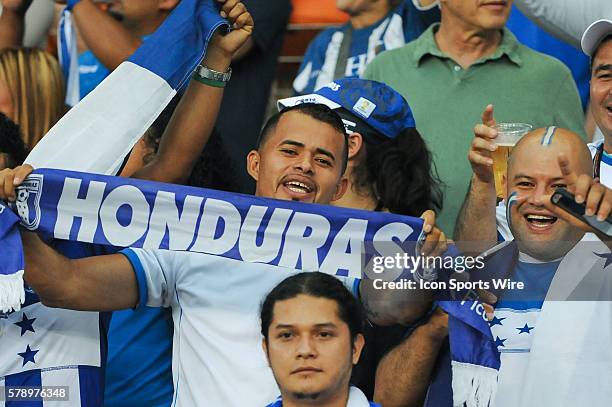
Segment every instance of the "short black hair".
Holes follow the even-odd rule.
[[[26,157],[28,151],[25,145],[19,126],[2,113],[0,113],[0,154],[6,154],[8,157],[7,165],[12,168],[22,164]]]
[[[365,325],[365,314],[362,305],[358,300],[343,284],[339,279],[328,274],[317,272],[303,272],[287,278],[273,288],[263,301],[260,314],[261,324],[261,332],[267,344],[268,341],[269,328],[273,318],[274,306],[276,302],[294,298],[301,294],[335,301],[337,305],[339,318],[348,325],[353,342],[358,334],[363,334]]]
[[[260,149],[267,140],[269,135],[274,131],[281,117],[285,114],[291,111],[296,111],[311,117],[316,120],[323,122],[331,126],[338,132],[342,134],[344,139],[344,148],[342,160],[342,174],[346,170],[348,159],[348,137],[345,130],[345,127],[340,116],[335,111],[324,105],[312,103],[305,103],[287,107],[276,113],[268,119],[261,131],[257,143],[257,149]]]

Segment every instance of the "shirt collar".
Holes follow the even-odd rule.
[[[429,55],[444,59],[450,58],[439,49],[435,40],[434,35],[438,29],[441,23],[434,23],[416,40],[414,55],[413,53],[415,67],[418,66],[426,55]],[[506,28],[504,28],[501,42],[493,54],[487,56],[475,62],[474,64],[484,63],[486,61],[499,59],[505,55],[510,61],[518,66],[521,66],[522,61],[518,51],[519,44],[516,38],[512,32]]]

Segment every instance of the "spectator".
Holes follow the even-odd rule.
[[[337,7],[350,15],[350,21],[343,26],[325,29],[309,45],[293,85],[296,94],[304,94],[311,93],[335,79],[346,77],[361,77],[367,64],[380,52],[400,47],[418,37],[431,23],[439,21],[440,16],[435,2],[423,8],[417,0],[336,0]]]
[[[590,95],[592,106],[593,116],[596,124],[604,134],[604,140],[588,144],[593,159],[593,175],[608,187],[612,186],[612,128],[609,111],[611,104],[612,83],[609,78],[612,72],[612,22],[608,20],[601,20],[592,24],[583,35],[583,50],[585,54],[592,57],[591,65]],[[499,240],[512,240],[513,237],[506,218],[506,204],[502,201],[496,209],[496,225],[490,216],[481,216],[483,209],[479,210],[477,216],[471,216],[462,209],[460,216],[463,222],[457,223],[456,240],[471,241],[481,241],[483,250],[494,245]],[[483,114],[483,125],[475,128],[475,138],[472,145],[472,154],[484,155],[486,159],[490,159],[490,153],[483,151],[483,146],[494,147],[489,143],[495,140],[496,134],[492,128],[496,123],[493,117],[493,109],[490,105]],[[488,169],[482,165],[474,166],[474,172],[469,194],[475,196],[489,187],[487,180]],[[487,204],[481,201],[483,205]]]
[[[64,96],[64,85],[60,69],[55,59],[45,52],[37,49],[25,49],[5,49],[0,51],[0,110],[4,113],[22,128],[24,140],[29,149],[33,148],[36,144],[61,117],[65,113]]]
[[[599,241],[579,244],[586,230],[595,232],[549,202],[555,188],[564,187],[576,195],[578,203],[587,202],[587,208],[604,220],[609,215],[612,201],[612,191],[592,179],[592,163],[588,148],[578,136],[568,130],[553,128],[536,130],[522,138],[512,151],[508,164],[506,198],[515,195],[510,211],[510,223],[516,238],[515,243],[502,245],[492,250],[488,262],[487,279],[497,276],[524,283],[524,290],[497,290],[494,294],[495,312],[490,325],[496,345],[501,355],[501,366],[496,401],[497,406],[553,405],[557,406],[590,405],[604,405],[610,397],[610,390],[596,383],[610,381],[612,361],[605,356],[610,331],[608,323],[602,323],[602,317],[607,318],[609,302],[598,302],[603,291],[609,292],[609,280],[600,280],[580,297],[575,294],[596,275],[600,275],[607,265],[597,253],[609,253],[610,237],[600,234],[608,248]],[[495,190],[472,190],[465,203],[464,215],[493,216],[495,205]],[[453,405],[440,399],[447,391],[450,380],[447,361],[436,376],[429,394],[438,396],[433,406]],[[483,164],[485,157],[474,150],[470,158],[476,177],[492,176],[491,168]],[[588,302],[561,301],[574,298]],[[588,338],[598,338],[591,344]],[[545,372],[555,371],[553,376]]]
[[[161,2],[136,0],[127,0],[111,3],[107,13],[99,8],[93,0],[78,0],[68,2],[77,30],[89,49],[78,55],[78,88],[74,72],[70,72],[69,65],[69,59],[62,62],[67,78],[69,90],[78,91],[79,98],[68,104],[72,105],[90,92],[113,70],[136,50],[147,36],[154,32],[177,5],[180,0],[173,0]],[[59,51],[62,56],[71,51],[67,47],[67,41],[59,41],[63,48]],[[58,35],[61,39],[66,33],[59,31]],[[73,97],[70,91],[68,97]],[[70,54],[70,58],[76,57]]]
[[[33,370],[30,363],[22,366],[17,353],[25,350],[28,337],[0,336],[6,359],[20,368],[3,369],[0,374],[6,384],[19,380],[40,383],[40,368],[48,369],[45,379],[69,383],[70,393],[81,396],[70,398],[70,406],[85,405],[95,407],[103,405],[105,356],[107,352],[106,334],[109,322],[107,313],[70,313],[50,309],[40,304],[37,294],[28,294],[28,315],[30,320],[40,312],[55,330],[52,336],[43,325],[36,328],[37,339],[46,338],[45,349],[58,355],[58,359],[41,361]],[[156,309],[131,312],[114,314],[110,334],[108,359],[114,368],[106,371],[115,380],[105,382],[108,388],[115,391],[107,401],[112,406],[166,406],[170,404],[173,390],[170,374],[170,356],[172,325],[169,315]],[[177,104],[175,119],[170,122],[154,159],[132,175],[136,177],[169,182],[186,182],[210,134],[223,92],[222,88],[204,85],[194,79],[187,89],[182,101]],[[229,66],[229,58],[241,43],[236,37],[244,39],[244,30],[236,29],[234,34],[221,37],[217,34],[211,38],[203,64],[217,70],[226,70]],[[69,257],[75,258],[108,252],[109,248],[55,241],[53,247]],[[60,163],[65,158],[67,166],[73,157],[50,139],[45,146],[58,154],[54,158]],[[75,351],[66,352],[76,331],[82,343],[88,344]],[[155,133],[160,132],[169,115],[167,110],[164,116],[156,122]],[[77,152],[91,160],[98,159],[99,151]],[[21,313],[14,313],[8,316],[10,324],[21,321]],[[56,327],[71,326],[66,332]],[[84,137],[91,136],[91,131],[85,131]]]
[[[349,159],[345,176],[348,180],[347,192],[331,205],[336,206],[379,211],[385,211],[412,216],[429,216],[427,212],[439,209],[442,203],[440,184],[433,169],[431,155],[416,128],[410,107],[403,97],[386,85],[377,82],[354,78],[347,78],[337,80],[319,89],[317,93],[280,100],[279,107],[295,105],[309,100],[315,100],[332,108],[343,118],[349,139]],[[370,398],[374,397],[375,378],[377,367],[385,354],[402,341],[407,329],[398,325],[388,327],[369,325],[365,327],[366,344],[359,363],[353,370],[352,383],[358,387]],[[428,381],[413,377],[409,380],[414,385],[412,395],[423,400],[427,389]],[[412,347],[406,352],[402,352],[402,358],[417,370],[422,360],[413,357],[420,352],[419,347]],[[388,383],[395,389],[397,382],[389,379]],[[388,400],[378,397],[376,400],[386,405]],[[358,99],[366,109],[357,107]],[[430,308],[426,302],[422,314]],[[384,384],[375,386],[378,393]],[[373,111],[367,113],[367,106],[373,107]],[[395,376],[403,377],[403,371]],[[385,382],[386,377],[377,382]]]
[[[48,32],[53,20],[54,12],[53,0],[38,1],[34,2],[31,0],[25,1],[5,0],[0,3],[0,10],[2,14],[0,17],[0,48],[19,47],[23,44],[27,47],[36,47],[42,49],[46,49],[48,37]],[[32,7],[28,9],[29,3],[32,3]],[[25,24],[24,21],[24,12],[25,14]]]
[[[7,168],[13,168],[21,164],[27,155],[27,151],[20,132],[19,126],[12,122],[7,116],[0,112],[0,170]]]
[[[538,53],[518,44],[513,34],[503,27],[510,12],[511,3],[483,3],[476,0],[441,0],[441,23],[434,25],[413,42],[401,48],[383,53],[367,67],[364,77],[387,83],[410,101],[420,131],[432,152],[441,179],[446,185],[444,208],[440,217],[440,225],[447,233],[453,230],[456,217],[470,179],[469,165],[462,160],[469,148],[471,129],[480,116],[479,107],[493,99],[502,122],[527,122],[537,127],[555,124],[569,128],[582,135],[584,131],[584,117],[575,84],[568,69],[558,61]]]
[[[220,111],[215,126],[221,135],[223,144],[232,148],[228,150],[233,167],[237,169],[237,181],[240,193],[254,193],[254,180],[243,170],[245,157],[256,145],[258,136],[264,122],[271,86],[275,76],[277,62],[283,42],[284,34],[291,10],[291,2],[287,0],[244,0],[245,5],[253,16],[255,27],[251,38],[236,55],[232,64],[232,79],[226,88]]]
[[[263,348],[282,396],[268,407],[324,405],[351,406],[378,406],[368,402],[365,396],[356,388],[349,385],[352,367],[357,364],[364,345],[365,316],[359,302],[337,278],[323,273],[314,272],[294,275],[280,282],[264,299],[260,313]]]

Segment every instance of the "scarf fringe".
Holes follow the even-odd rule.
[[[13,274],[7,275],[0,275],[0,312],[20,311],[21,304],[25,302],[25,296],[23,276],[24,271],[21,270]]]
[[[498,370],[492,368],[466,363],[452,361],[452,377],[453,403],[454,407],[462,407],[465,405],[468,407],[494,407],[494,401],[497,389]]]

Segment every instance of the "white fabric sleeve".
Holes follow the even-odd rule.
[[[586,1],[566,0],[515,0],[515,4],[521,11],[525,15],[549,33],[579,49],[582,35],[588,26],[595,21],[604,18],[612,18],[612,1],[608,0],[590,0]]]
[[[163,250],[125,249],[120,252],[126,256],[131,263],[137,278],[139,297],[138,307],[146,306],[153,307],[169,307],[175,295],[175,284],[181,268],[174,260],[178,252]]]
[[[496,223],[497,231],[498,235],[502,237],[504,241],[510,241],[514,240],[512,233],[509,226],[506,214],[506,206],[504,202],[505,201],[501,201],[496,208]]]

